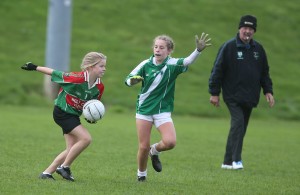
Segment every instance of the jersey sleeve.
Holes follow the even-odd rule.
[[[130,84],[129,80],[131,77],[139,75],[137,76],[143,76],[142,73],[143,66],[150,60],[145,60],[143,61],[139,64],[139,65],[134,68],[135,69],[131,71],[129,75],[127,75],[127,77],[125,79],[125,84],[128,86],[130,86],[129,82]]]
[[[184,58],[183,64],[184,66],[188,66],[194,63],[200,54],[202,52],[199,52],[196,48],[188,57]]]
[[[61,71],[55,70],[54,70],[51,76],[51,81],[55,82],[59,84],[68,83],[82,83],[86,81],[84,74],[84,72],[74,72],[66,73]]]
[[[58,83],[64,82],[63,81],[63,72],[55,70],[52,72],[51,79],[51,81]]]
[[[180,74],[187,71],[188,70],[188,66],[184,66],[184,59],[186,58],[170,58],[170,60],[168,62],[169,65],[173,66],[174,71],[178,74]]]

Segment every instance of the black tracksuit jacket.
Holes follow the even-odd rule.
[[[209,79],[209,93],[218,97],[222,90],[222,93],[225,103],[237,103],[249,107],[256,107],[259,102],[261,87],[264,94],[269,93],[273,94],[272,81],[269,75],[269,68],[266,54],[262,45],[252,39],[248,45],[241,42],[238,33],[236,37],[224,43],[220,48]]]

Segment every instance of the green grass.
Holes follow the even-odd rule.
[[[300,6],[297,0],[284,1],[276,0],[243,0],[209,0],[175,0],[171,1],[107,0],[97,1],[73,0],[73,8],[70,70],[77,72],[82,58],[89,50],[103,51],[108,57],[107,72],[104,78],[106,89],[103,100],[108,110],[104,119],[96,125],[85,124],[89,129],[93,138],[93,144],[71,165],[77,182],[71,183],[63,180],[55,174],[56,182],[42,181],[36,178],[64,147],[64,141],[60,130],[52,120],[52,101],[43,96],[43,75],[31,72],[25,72],[20,69],[21,65],[28,61],[43,65],[45,61],[46,35],[48,1],[34,0],[29,1],[1,0],[0,5],[0,73],[1,86],[0,101],[1,130],[0,141],[1,145],[0,154],[0,194],[196,194],[300,194],[300,173],[299,138],[300,96],[298,82],[300,56],[296,53],[300,48],[299,29],[300,17],[299,12]],[[249,13],[258,16],[258,29],[255,38],[263,44],[267,52],[274,86],[276,104],[273,109],[268,109],[264,98],[254,111],[245,140],[243,156],[245,171],[225,171],[220,169],[229,125],[228,112],[223,102],[220,109],[215,109],[208,103],[209,97],[207,86],[211,68],[220,45],[235,35],[240,16]],[[151,55],[152,39],[159,34],[167,34],[174,38],[176,45],[173,57],[185,57],[194,49],[194,35],[203,31],[209,33],[213,41],[213,46],[205,51],[189,71],[177,79],[174,119],[178,140],[176,148],[161,155],[164,168],[162,173],[154,173],[149,161],[148,182],[140,184],[136,182],[136,160],[137,142],[134,117],[135,100],[139,87],[127,88],[122,81],[130,71],[141,61]],[[152,142],[159,140],[158,133],[153,129]]]
[[[157,174],[153,169],[149,160],[148,179],[147,183],[136,183],[136,163],[137,141],[135,126],[134,112],[119,114],[108,108],[103,120],[95,125],[84,123],[91,133],[94,141],[79,157],[72,165],[72,169],[76,182],[72,183],[61,179],[58,175],[54,173],[55,182],[38,179],[38,175],[43,171],[60,151],[65,147],[60,128],[52,121],[52,107],[7,106],[3,105],[0,110],[1,120],[1,132],[0,141],[1,145],[0,194],[137,194],[250,194],[300,194],[300,174],[299,167],[300,157],[297,152],[300,146],[299,137],[299,122],[290,122],[271,119],[265,120],[254,119],[250,122],[244,145],[243,156],[245,169],[241,171],[220,170],[229,124],[229,119],[213,119],[173,115],[177,133],[177,147],[173,150],[162,153],[163,171]],[[154,128],[151,136],[152,142],[158,141],[159,135]]]
[[[122,112],[134,109],[136,96],[139,87],[129,88],[125,87],[123,80],[132,69],[140,62],[151,55],[151,49],[152,39],[159,34],[168,34],[175,39],[176,46],[173,57],[185,57],[195,48],[194,41],[194,35],[205,31],[211,35],[213,46],[205,51],[195,64],[193,64],[188,73],[178,78],[176,90],[175,110],[177,114],[210,117],[224,117],[228,115],[226,109],[214,110],[209,103],[208,80],[215,57],[221,44],[236,34],[239,20],[241,15],[250,13],[258,16],[258,26],[255,38],[263,44],[267,52],[270,66],[270,72],[273,80],[276,104],[272,112],[268,109],[264,99],[262,99],[255,117],[274,118],[299,120],[300,114],[300,96],[298,82],[300,56],[295,51],[300,50],[299,28],[300,18],[299,12],[300,6],[297,0],[284,1],[276,0],[226,0],[222,1],[216,0],[175,0],[171,1],[153,0],[151,2],[135,0],[105,0],[99,1],[73,0],[73,9],[70,66],[72,71],[78,71],[82,57],[89,51],[94,50],[101,51],[108,56],[107,72],[104,79],[106,89],[103,100],[107,106],[115,107],[117,111]],[[0,104],[29,105],[41,106],[45,104],[45,100],[43,96],[43,75],[21,71],[19,67],[28,61],[43,65],[45,60],[46,36],[48,1],[34,0],[28,1],[0,0],[0,21],[1,25],[0,32],[0,75],[1,85]]]

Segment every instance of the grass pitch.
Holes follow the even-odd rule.
[[[185,117],[177,117],[175,112],[173,116],[178,138],[176,149],[162,153],[161,158],[163,165],[162,173],[157,173],[152,169],[150,159],[148,163],[148,178],[146,183],[137,183],[136,178],[136,163],[137,141],[135,126],[134,113],[117,114],[108,110],[103,120],[93,126],[84,122],[92,134],[93,142],[79,157],[72,165],[72,169],[76,182],[65,181],[58,175],[54,173],[55,181],[38,180],[38,175],[43,171],[60,151],[64,149],[64,140],[60,128],[52,121],[52,107],[35,108],[31,107],[25,107],[1,106],[1,131],[0,141],[1,145],[0,194],[7,194],[190,194],[300,194],[299,150],[300,146],[299,138],[300,134],[299,129],[300,123],[270,120],[264,121],[255,119],[251,120],[245,140],[243,157],[245,169],[241,171],[221,170],[221,166],[229,124],[229,119],[212,119]],[[158,141],[159,135],[153,127],[152,142]]]

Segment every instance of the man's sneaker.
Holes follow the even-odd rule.
[[[243,166],[242,161],[233,161],[232,165],[232,169],[236,170],[239,169],[243,169]]]
[[[57,173],[63,177],[65,179],[70,181],[74,181],[74,179],[71,173],[71,171],[69,167],[64,167],[60,166],[56,169],[56,173]]]
[[[140,182],[145,182],[146,180],[146,176],[138,176],[137,181]]]
[[[222,164],[221,167],[223,169],[232,169],[234,167],[232,165],[224,164]]]
[[[53,176],[50,174],[45,174],[41,173],[39,176],[40,179],[46,179],[55,180]]]
[[[155,171],[160,172],[162,171],[162,165],[159,159],[159,156],[157,155],[152,155],[150,151],[149,154],[150,158],[151,156],[152,165]]]

